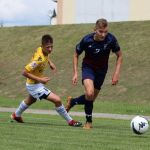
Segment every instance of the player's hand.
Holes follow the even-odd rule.
[[[40,83],[46,84],[50,79],[49,77],[44,77],[40,78]]]
[[[118,74],[114,74],[112,78],[112,85],[116,85],[117,84],[119,79],[119,75]]]
[[[112,80],[112,85],[116,85],[118,83],[118,79],[117,81]]]
[[[73,85],[77,85],[78,81],[78,76],[79,75],[75,74],[72,79],[72,83]]]

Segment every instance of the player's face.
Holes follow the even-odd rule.
[[[53,47],[53,43],[47,43],[43,45],[42,44],[43,53],[46,55],[50,54],[52,51]]]
[[[95,33],[95,39],[100,41],[104,40],[106,36],[108,33],[108,28],[106,27],[104,28],[96,28],[95,31],[96,35]]]

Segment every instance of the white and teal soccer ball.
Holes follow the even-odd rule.
[[[134,133],[137,134],[143,134],[148,131],[149,125],[148,120],[145,118],[141,116],[138,116],[134,117],[131,121],[130,126]]]

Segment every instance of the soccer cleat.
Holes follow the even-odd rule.
[[[83,129],[89,129],[93,128],[93,127],[91,122],[86,122],[83,127]]]
[[[12,120],[13,120],[19,123],[24,123],[22,117],[17,117],[15,113],[12,113],[14,114],[10,114],[12,115],[10,116]]]
[[[67,102],[66,107],[65,107],[67,112],[69,112],[70,108],[71,110],[71,105],[72,97],[70,96],[67,97]]]
[[[70,126],[78,127],[82,125],[82,123],[78,121],[72,120],[67,124]]]

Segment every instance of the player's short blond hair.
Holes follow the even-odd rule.
[[[100,19],[99,19],[96,21],[95,28],[104,28],[108,26],[108,23],[106,19],[102,18]]]

